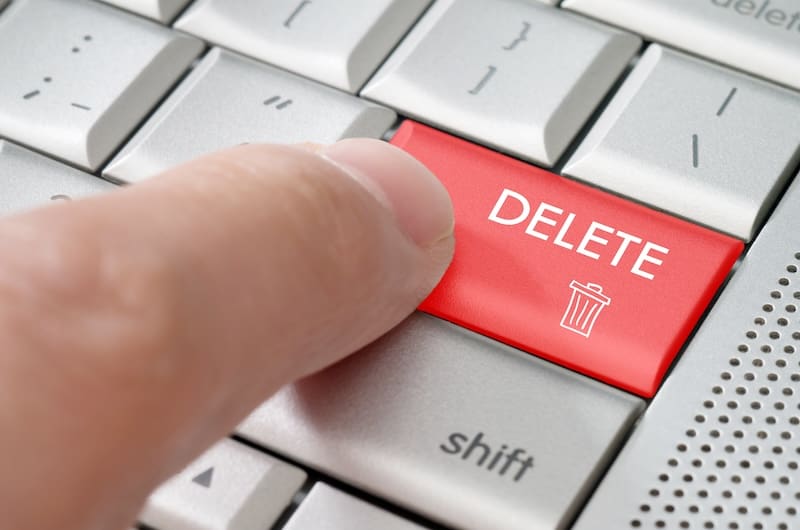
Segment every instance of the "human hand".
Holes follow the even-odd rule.
[[[81,530],[124,528],[134,520],[148,492],[238,425],[245,415],[284,384],[315,371],[366,345],[406,317],[437,282],[453,255],[452,210],[446,191],[423,166],[396,148],[375,140],[346,140],[329,147],[244,145],[176,168],[155,179],[107,195],[59,204],[0,220],[0,463],[0,511],[3,528]]]

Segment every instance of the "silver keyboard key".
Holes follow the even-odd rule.
[[[651,45],[616,94],[564,169],[565,173],[747,240],[753,236],[800,159],[800,95],[790,91],[656,45]]]
[[[764,227],[729,284],[648,409],[643,418],[575,526],[576,530],[673,528],[756,529],[800,529],[800,485],[797,472],[800,465],[800,361],[800,230],[800,181],[796,180]]]
[[[569,522],[641,409],[640,399],[429,316],[418,313],[366,351],[284,389],[258,409],[238,429],[242,435],[442,523],[465,529],[503,528],[507,529],[560,528]]]
[[[640,44],[639,38],[583,19],[538,3],[521,0],[495,0],[488,17],[486,0],[442,0],[435,4],[362,91],[364,97],[386,104],[407,115],[501,150],[547,165],[554,164],[583,123],[622,71]]]
[[[303,471],[233,440],[225,439],[207,451],[182,471],[159,487],[149,498],[140,517],[142,523],[160,530],[263,530],[270,527],[291,502],[293,497],[307,477]]]
[[[114,185],[99,178],[70,167],[7,141],[0,140],[0,215],[22,211],[44,205],[54,201],[70,200],[115,189]]]
[[[170,167],[205,153],[244,143],[268,142],[291,143],[306,142],[331,143],[341,138],[357,136],[381,137],[394,122],[395,112],[294,75],[214,47],[104,171],[105,175],[115,180],[129,182],[142,180]]]
[[[658,41],[672,45],[795,88],[800,88],[800,4],[795,0],[565,0],[562,6],[629,29]]]
[[[128,10],[164,23],[168,22],[179,13],[178,12],[188,4],[190,0],[101,0],[106,2]]]
[[[14,72],[4,77],[0,100],[0,135],[49,153],[93,171],[108,157],[184,71],[202,48],[201,42],[113,8],[89,1],[29,0],[13,3],[0,18],[0,72]]]
[[[338,0],[334,2],[301,0],[197,0],[177,22],[176,27],[205,39],[349,92],[354,93],[359,89],[432,0]]]
[[[346,494],[324,483],[318,482],[313,487],[282,530],[424,530],[420,526],[354,497]]]

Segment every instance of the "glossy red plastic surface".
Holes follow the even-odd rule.
[[[405,121],[391,141],[419,159],[439,177],[451,194],[456,215],[456,249],[454,261],[439,285],[423,303],[420,309],[647,398],[655,393],[664,373],[742,251],[743,244],[735,239],[653,210],[508,157],[412,121]]]

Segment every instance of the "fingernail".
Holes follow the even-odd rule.
[[[346,139],[320,149],[317,153],[345,170],[384,205],[391,210],[400,228],[420,247],[426,248],[453,234],[453,211],[449,195],[439,180],[421,163],[404,151],[383,141],[371,139]]]

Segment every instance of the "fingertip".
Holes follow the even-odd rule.
[[[454,224],[452,203],[446,190],[439,180],[420,162],[404,151],[388,143],[373,139],[356,138],[343,140],[329,146],[314,149],[318,154],[345,171],[371,193],[374,197],[391,211],[399,227],[419,246],[426,249],[451,236]]]

